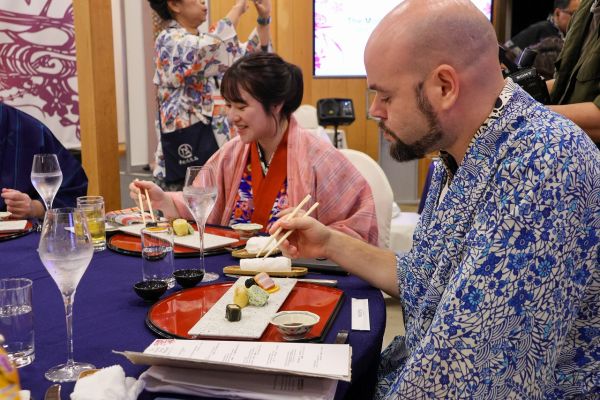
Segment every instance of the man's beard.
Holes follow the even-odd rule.
[[[431,104],[424,94],[423,89],[423,83],[419,83],[415,89],[418,109],[425,117],[428,123],[428,132],[422,137],[412,144],[408,144],[402,141],[397,134],[384,125],[383,121],[379,121],[379,128],[391,136],[396,139],[390,146],[390,153],[391,157],[400,162],[408,161],[423,158],[426,154],[439,149],[435,146],[440,143],[444,135],[442,131],[436,114]]]

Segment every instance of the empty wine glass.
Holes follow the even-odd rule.
[[[55,382],[66,382],[75,381],[81,372],[87,370],[96,368],[91,364],[75,362],[73,356],[72,319],[74,295],[79,282],[90,262],[94,251],[93,244],[85,216],[82,210],[73,208],[47,209],[38,249],[40,259],[58,287],[62,295],[65,309],[67,334],[67,362],[49,369],[45,374],[46,379]]]
[[[54,198],[59,189],[63,179],[63,177],[57,157],[55,154],[34,154],[31,174],[31,182],[43,200],[47,210],[51,209]]]
[[[204,274],[203,282],[215,281],[219,277],[217,273],[206,272],[204,258],[204,233],[206,221],[212,210],[215,204],[217,196],[217,184],[215,170],[210,166],[193,166],[187,168],[183,191],[183,195],[185,202],[197,225],[200,239],[200,264],[199,268]]]

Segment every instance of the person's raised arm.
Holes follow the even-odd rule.
[[[237,27],[241,16],[247,11],[248,7],[247,0],[236,0],[234,5],[226,16],[227,19],[229,19],[234,27]]]
[[[288,213],[282,211],[280,220],[273,225],[270,231],[273,235],[280,225],[285,230],[295,230],[281,246],[283,253],[293,258],[302,257],[314,258],[319,257],[325,257],[337,263],[350,273],[357,276],[394,297],[398,297],[399,293],[397,281],[396,257],[393,252],[375,247],[345,234],[327,227],[311,217],[302,216],[293,218],[288,221],[282,217]]]
[[[270,36],[271,9],[271,0],[254,0],[254,4],[256,8],[258,14],[257,25],[257,32],[259,39],[261,49],[268,48],[271,39]]]

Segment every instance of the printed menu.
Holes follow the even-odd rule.
[[[143,353],[126,351],[117,353],[123,355],[135,364],[139,364],[230,371],[245,371],[288,374],[324,378],[347,381],[351,381],[351,347],[347,344],[326,344],[304,343],[191,340],[163,339],[156,339]]]

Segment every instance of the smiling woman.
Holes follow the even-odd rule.
[[[226,226],[241,223],[259,223],[266,232],[278,218],[279,211],[298,204],[309,193],[312,197],[305,210],[319,201],[320,207],[315,213],[316,218],[325,224],[368,242],[377,243],[378,231],[373,198],[370,187],[357,169],[328,142],[300,128],[292,115],[301,103],[303,94],[303,78],[300,68],[271,53],[254,53],[238,60],[225,72],[221,88],[223,96],[227,103],[228,118],[237,133],[236,137],[224,145],[206,164],[215,166],[219,185],[217,201],[207,222]],[[137,181],[130,186],[132,199],[137,199],[138,188],[147,188],[154,207],[162,210],[167,217],[190,217],[181,193],[166,193],[151,183]]]

